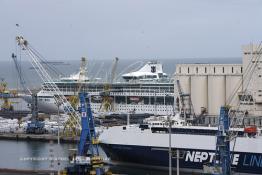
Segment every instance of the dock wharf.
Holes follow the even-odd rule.
[[[16,133],[0,133],[0,140],[9,140],[26,141],[40,141],[45,142],[54,141],[54,142],[58,140],[58,139],[57,135],[49,134],[44,134],[38,135],[34,134]],[[60,142],[63,143],[77,143],[79,141],[79,137],[61,136],[60,137]]]
[[[32,175],[32,174],[36,175],[34,174],[38,175],[42,175],[57,174],[57,171],[49,170],[33,170],[17,169],[12,169],[4,168],[0,168],[0,175],[8,175],[6,174],[11,175]]]

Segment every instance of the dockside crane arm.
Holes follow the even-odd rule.
[[[14,62],[16,70],[18,74],[20,83],[24,91],[28,91],[31,95],[32,94],[31,90],[25,86],[25,80],[23,76],[21,67],[17,60],[17,57],[13,52],[12,57],[12,58]]]
[[[110,84],[112,84],[114,82],[116,74],[116,71],[119,59],[118,57],[115,57],[115,59],[113,63],[111,71]]]
[[[229,112],[230,122],[230,126],[231,128],[238,127],[243,127],[244,125],[244,120],[247,116],[248,113],[246,107],[245,109],[245,104],[254,104],[253,93],[248,89],[253,86],[256,81],[260,81],[262,80],[251,78],[256,76],[254,76],[255,73],[259,74],[257,75],[261,74],[261,62],[262,56],[261,58],[262,48],[262,41],[261,41],[257,49],[258,54],[252,55],[252,59],[249,62],[243,73],[243,80],[241,81],[245,81],[247,82],[245,87],[243,87],[242,94],[237,105],[234,109],[230,109]],[[231,96],[227,101],[227,105],[229,105],[233,100],[233,96],[237,95],[239,89],[240,84],[235,90]],[[232,140],[236,138],[237,134],[238,133],[232,131],[230,134],[230,139]]]
[[[41,63],[41,55],[35,50],[31,47],[27,40],[25,40],[22,36],[18,36],[17,35],[16,40],[18,44],[22,49],[26,51],[27,55],[31,58],[30,61],[32,65],[41,79],[44,83],[45,87],[48,91],[53,93],[54,98],[59,105],[60,103],[63,107],[64,112],[68,115],[69,115],[69,118],[67,122],[70,127],[73,127],[75,131],[76,130],[80,130],[81,126],[79,121],[80,117],[79,115],[67,100],[66,98],[59,89],[51,77]]]
[[[211,169],[207,168],[209,174],[220,175],[231,175],[231,165],[234,157],[230,153],[235,151],[236,141],[238,137],[238,131],[230,130],[230,128],[235,128],[244,126],[244,119],[248,113],[244,107],[245,103],[250,105],[253,99],[249,97],[248,86],[252,85],[256,80],[252,79],[252,77],[256,71],[260,71],[260,64],[262,49],[262,41],[259,45],[257,52],[258,54],[254,55],[250,61],[243,75],[243,79],[247,81],[247,85],[243,90],[243,94],[238,104],[235,109],[231,110],[231,105],[222,106],[220,109],[220,114],[218,122],[218,130],[217,135],[215,155],[213,160],[213,164],[215,168]],[[251,134],[257,134],[256,125],[254,128],[253,126],[248,128],[244,128],[244,132]],[[233,96],[228,99],[228,105],[233,100]],[[230,144],[231,140],[233,143],[232,150]],[[236,94],[239,88],[238,86],[234,93]],[[214,170],[219,171],[215,172]]]

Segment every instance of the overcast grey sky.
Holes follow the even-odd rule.
[[[91,0],[0,0],[0,40],[1,38],[0,60],[8,60],[15,47],[15,43],[14,39],[17,33],[22,33],[34,47],[48,59],[78,59],[82,56],[86,56],[93,59],[111,59],[116,56],[123,59],[136,58],[140,59],[163,58],[228,57],[241,57],[241,45],[252,42],[260,42],[262,39],[262,0]],[[15,26],[16,22],[20,25],[19,29]]]

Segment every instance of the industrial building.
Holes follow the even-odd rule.
[[[175,80],[179,80],[182,92],[190,94],[193,107],[196,115],[200,115],[204,113],[208,114],[210,116],[215,116],[219,114],[219,108],[223,105],[229,105],[236,109],[238,108],[240,103],[252,116],[262,116],[262,83],[261,54],[262,46],[258,45],[250,44],[242,47],[243,56],[242,57],[242,64],[176,64]],[[254,110],[254,112],[250,111]]]

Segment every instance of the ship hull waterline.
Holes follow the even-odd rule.
[[[117,164],[147,168],[161,169],[164,170],[168,169],[169,162],[168,153],[168,147],[154,147],[131,145],[109,144],[102,143],[101,146],[107,155],[111,159],[112,164]],[[214,150],[188,149],[179,149],[180,154],[179,163],[179,168],[181,172],[203,173],[203,165],[211,163],[214,157]],[[258,153],[242,152],[234,152],[232,155],[232,170],[238,174],[262,174],[262,154]],[[177,158],[175,153],[172,158],[172,167],[174,171],[176,168]],[[172,150],[174,153],[176,149],[172,148]]]

